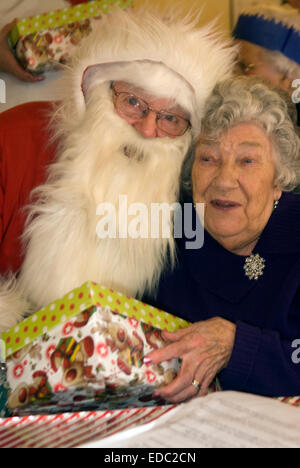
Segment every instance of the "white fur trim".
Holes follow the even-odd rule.
[[[196,98],[195,91],[183,76],[168,68],[164,63],[147,60],[135,60],[137,61],[125,62],[104,63],[90,66],[84,71],[81,85],[84,98],[88,90],[100,85],[106,81],[126,81],[151,93],[154,89],[156,97],[162,97],[167,96],[176,100],[179,105],[193,116],[195,113]]]
[[[300,16],[298,11],[292,7],[288,5],[281,6],[275,5],[262,4],[246,8],[242,10],[241,14],[245,14],[251,16],[256,16],[261,17],[267,20],[273,20],[277,23],[281,23],[288,27],[294,27],[295,30],[300,32]]]
[[[232,68],[237,52],[236,47],[232,46],[232,41],[224,39],[217,34],[212,24],[197,29],[194,24],[186,19],[172,20],[167,23],[149,12],[126,12],[122,10],[115,10],[112,15],[106,16],[88,38],[83,41],[65,75],[62,86],[62,97],[63,105],[69,107],[72,117],[77,110],[78,118],[85,116],[85,105],[81,88],[82,80],[85,70],[95,65],[120,62],[134,62],[134,71],[128,72],[127,78],[145,86],[153,94],[167,93],[166,97],[176,97],[185,109],[192,109],[193,133],[198,134],[205,101],[217,82],[227,78],[231,75]],[[194,96],[189,92],[189,87],[182,83],[188,83],[195,92]],[[160,63],[162,67],[150,66],[150,62]]]

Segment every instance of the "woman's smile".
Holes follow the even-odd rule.
[[[225,212],[235,209],[242,207],[240,206],[242,205],[234,201],[223,199],[214,199],[210,201],[210,205],[215,209],[219,211],[225,211]]]

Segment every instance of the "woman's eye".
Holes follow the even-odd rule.
[[[246,165],[249,165],[253,163],[254,161],[254,159],[250,158],[245,158],[241,161]]]
[[[214,159],[210,156],[206,156],[204,155],[199,157],[200,161],[206,163],[214,161],[212,160]]]

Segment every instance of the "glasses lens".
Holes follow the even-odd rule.
[[[183,118],[179,116],[172,114],[168,114],[160,113],[159,116],[157,124],[160,129],[166,133],[173,136],[179,136],[183,134],[187,129],[189,125],[189,122]]]
[[[144,101],[136,96],[125,92],[121,92],[115,95],[115,107],[119,113],[132,119],[140,119],[144,117],[148,114],[149,110],[148,104]],[[170,114],[166,112],[159,112],[153,111],[157,113],[157,126],[164,132],[169,135],[174,136],[180,136],[186,131],[190,124],[190,122],[181,117],[174,114]]]
[[[123,114],[131,118],[140,118],[146,115],[148,108],[146,104],[136,96],[128,93],[120,93],[117,97],[116,102],[116,106],[119,111]]]

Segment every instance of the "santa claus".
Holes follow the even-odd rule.
[[[52,114],[51,123],[57,145],[55,160],[49,167],[47,181],[33,190],[23,238],[25,246],[25,258],[17,279],[3,281],[0,297],[0,331],[13,325],[26,313],[37,310],[88,280],[94,281],[135,297],[141,297],[145,292],[154,291],[160,276],[167,255],[173,261],[175,257],[174,238],[132,236],[124,234],[124,216],[120,215],[120,195],[126,196],[127,206],[138,203],[149,208],[154,203],[172,204],[178,200],[182,162],[199,130],[205,100],[216,83],[230,74],[236,50],[229,43],[222,41],[210,25],[197,30],[194,23],[183,20],[163,21],[149,12],[135,13],[119,10],[106,17],[78,50],[65,74],[62,89],[62,99]],[[99,234],[99,221],[104,212],[100,207],[114,205],[116,218],[116,237]]]

